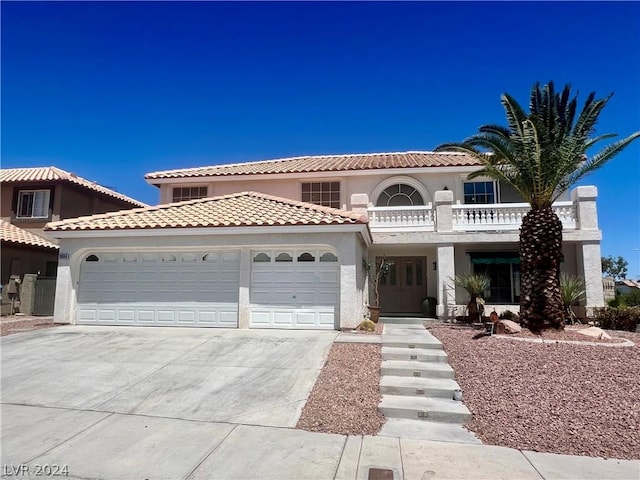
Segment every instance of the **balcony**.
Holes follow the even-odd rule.
[[[373,231],[383,232],[402,231],[450,231],[461,232],[484,231],[496,231],[513,232],[519,229],[523,218],[530,208],[528,203],[513,203],[474,205],[466,205],[446,203],[438,205],[435,209],[431,204],[423,206],[397,207],[371,207],[367,209],[370,226]],[[573,230],[578,228],[576,205],[572,201],[554,202],[553,209],[563,223],[563,230]]]
[[[530,209],[529,203],[506,203],[504,204],[470,205],[452,205],[453,231],[517,231],[520,227],[524,216]],[[552,208],[563,224],[563,230],[576,229],[576,210],[572,201],[554,203]]]
[[[435,231],[435,210],[431,204],[423,206],[393,207],[370,207],[367,209],[370,226],[375,229],[396,231],[409,230]]]

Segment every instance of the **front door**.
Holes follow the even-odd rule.
[[[426,257],[386,257],[387,262],[392,264],[388,275],[380,280],[379,286],[381,313],[386,314],[414,314],[421,313],[421,302],[426,296]],[[378,258],[377,263],[382,259]]]

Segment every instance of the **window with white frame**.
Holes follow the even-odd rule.
[[[424,205],[424,201],[422,195],[412,186],[404,184],[395,184],[386,188],[377,199],[376,206],[385,206],[394,207],[403,206]]]
[[[16,213],[16,218],[47,218],[49,215],[50,190],[23,190],[18,192],[18,199]]]
[[[496,203],[495,189],[495,185],[493,181],[479,181],[475,182],[464,182],[464,204],[491,204]]]
[[[311,183],[302,183],[302,201],[328,207],[339,209],[340,207],[340,182],[313,182]]]
[[[200,186],[198,187],[174,187],[172,193],[172,201],[176,202],[199,199],[207,197],[207,186]]]

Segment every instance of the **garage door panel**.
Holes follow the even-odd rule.
[[[108,254],[114,262],[105,262],[106,254],[96,254],[101,260],[94,262],[83,262],[79,281],[77,323],[129,324],[148,325],[218,326],[237,327],[239,279],[239,252],[213,252],[204,253],[132,253]]]
[[[252,262],[250,298],[251,307],[250,314],[250,326],[254,328],[289,328],[312,329],[333,329],[339,305],[339,267],[337,263],[325,264],[318,262],[293,262],[289,263],[267,262]]]
[[[295,320],[296,325],[301,326],[314,326],[316,322],[316,312],[310,311],[296,311]]]
[[[273,321],[274,325],[279,326],[289,326],[293,325],[294,321],[294,312],[289,310],[285,311],[273,311]]]
[[[151,310],[139,309],[138,312],[138,317],[137,319],[138,323],[145,324],[154,324],[155,322],[155,311]]]

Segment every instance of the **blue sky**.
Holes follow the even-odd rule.
[[[640,2],[519,2],[303,3],[139,2],[6,2],[2,2],[2,167],[55,165],[149,203],[157,203],[157,190],[144,182],[143,174],[158,170],[311,154],[430,150],[440,143],[461,140],[486,123],[505,123],[499,95],[507,91],[526,105],[533,83],[553,80],[559,87],[569,82],[584,97],[593,90],[600,96],[615,92],[600,121],[600,133],[613,132],[625,136],[640,129]],[[640,238],[640,146],[640,141],[580,184],[597,184],[603,255],[622,255],[630,262],[629,276],[640,277]]]

